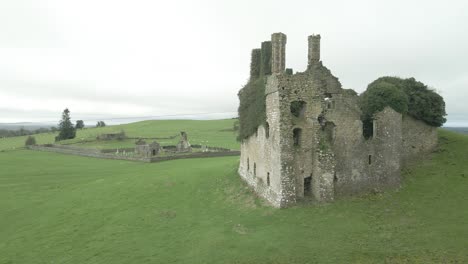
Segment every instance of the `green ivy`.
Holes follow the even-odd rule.
[[[241,89],[238,95],[239,96],[240,104],[238,109],[239,117],[239,131],[238,140],[241,140],[247,138],[256,132],[258,127],[266,122],[266,115],[265,92],[266,77],[262,76],[256,79],[251,80]]]

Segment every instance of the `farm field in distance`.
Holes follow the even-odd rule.
[[[232,130],[235,119],[226,119],[222,120],[156,120],[144,121],[122,125],[108,126],[100,128],[86,128],[78,131],[75,139],[60,141],[59,144],[72,144],[76,146],[103,148],[125,148],[134,147],[135,139],[103,141],[88,142],[96,139],[99,134],[108,133],[117,133],[124,131],[127,136],[132,138],[143,137],[153,138],[151,137],[163,138],[177,136],[173,139],[169,139],[155,140],[164,145],[175,145],[179,140],[179,134],[182,130],[188,132],[188,138],[191,144],[196,144],[228,148],[233,149],[239,149],[239,144],[236,140],[236,134]],[[23,147],[27,136],[18,137],[0,138],[0,151],[5,150],[11,150]],[[42,134],[32,135],[36,138],[37,144],[45,144],[54,143],[55,133],[44,133]]]
[[[339,200],[329,204],[299,205],[286,209],[274,209],[257,199],[236,173],[240,157],[230,157],[178,160],[151,164],[113,160],[106,160],[17,149],[23,146],[25,137],[0,139],[0,195],[0,264],[15,263],[468,263],[468,163],[468,136],[439,129],[440,147],[430,158],[403,170],[403,185],[399,190]],[[147,121],[118,126],[80,130],[75,141],[95,138],[99,133],[124,131],[130,137],[168,137],[186,130],[190,143],[239,149],[232,127],[234,120],[195,121],[180,120]],[[53,142],[54,134],[34,135],[40,144]],[[113,147],[134,142],[115,142],[108,144]],[[178,137],[168,144],[176,144]],[[87,143],[93,147],[103,147]]]

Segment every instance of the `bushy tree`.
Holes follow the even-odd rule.
[[[76,123],[75,128],[78,129],[82,129],[86,126],[85,125],[83,120],[77,120]]]
[[[382,81],[368,86],[368,89],[361,95],[360,100],[360,105],[362,112],[363,129],[363,133],[366,138],[370,137],[373,133],[372,129],[373,127],[372,121],[373,119],[373,115],[378,112],[383,110],[385,107],[389,106],[398,112],[402,113],[406,113],[408,110],[408,97],[400,88],[393,84],[385,81]]]
[[[96,125],[96,127],[105,127],[106,125],[104,121],[98,121]]]
[[[36,142],[35,137],[31,136],[28,136],[25,142],[25,146],[37,145],[36,144]]]
[[[56,138],[57,141],[75,138],[76,134],[76,130],[70,119],[70,112],[67,107],[63,112],[62,114],[62,118],[58,126],[59,131],[59,135]]]
[[[423,83],[418,81],[413,78],[404,79],[396,77],[381,77],[369,84],[368,91],[374,87],[379,87],[386,84],[391,84],[397,87],[407,95],[408,102],[407,110],[400,113],[406,114],[423,121],[432,126],[442,126],[446,121],[445,101],[442,97],[434,91],[430,89]],[[367,91],[361,95],[361,97],[368,92]],[[400,112],[399,110],[394,108],[395,110]]]

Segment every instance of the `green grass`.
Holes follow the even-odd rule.
[[[188,133],[188,139],[191,144],[196,144],[235,149],[239,149],[239,144],[236,140],[236,132],[227,131],[233,127],[234,119],[226,119],[224,120],[159,120],[145,121],[128,124],[104,127],[102,128],[89,128],[77,131],[76,139],[61,141],[60,144],[80,143],[81,141],[94,140],[98,134],[119,132],[123,129],[128,137],[151,137],[162,138],[177,135],[176,139],[168,140],[156,140],[164,145],[175,145],[179,140],[179,132],[184,131]],[[130,140],[119,141],[115,140],[111,141],[101,141],[84,143],[83,147],[110,148],[125,148],[134,147],[135,140]],[[11,150],[23,147],[27,136],[22,137],[0,138],[0,150]],[[34,135],[38,144],[54,143],[55,134],[53,132]]]
[[[404,182],[401,190],[337,201],[331,204],[313,205],[300,205],[286,209],[272,209],[253,196],[237,175],[238,157],[180,160],[151,164],[89,158],[22,150],[0,153],[0,263],[252,263],[468,263],[468,137],[440,129],[441,147],[431,158],[404,171]]]

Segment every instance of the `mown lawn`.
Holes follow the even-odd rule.
[[[281,210],[270,208],[254,197],[237,176],[238,157],[182,160],[150,164],[96,159],[22,150],[0,153],[0,263],[270,263],[468,263],[468,137],[441,130],[441,148],[431,159],[405,170],[403,187],[396,191],[337,201],[331,204],[303,205]]]

